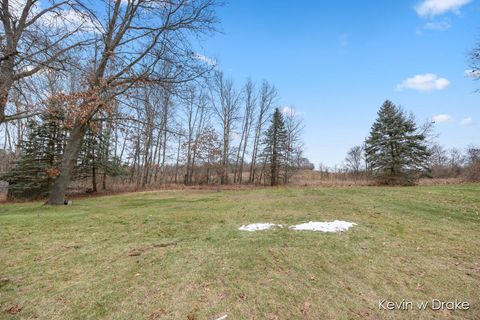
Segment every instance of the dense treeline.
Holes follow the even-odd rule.
[[[222,184],[235,183],[274,184],[287,182],[289,175],[299,168],[303,168],[310,163],[303,157],[301,140],[302,120],[292,108],[285,108],[282,113],[285,123],[286,143],[282,165],[285,173],[284,180],[271,183],[270,165],[263,150],[267,145],[266,138],[268,126],[278,95],[277,90],[265,80],[259,86],[248,80],[242,88],[237,88],[231,80],[225,78],[221,72],[215,71],[212,78],[203,77],[199,83],[193,83],[174,92],[156,84],[136,86],[126,95],[112,101],[112,111],[98,113],[89,123],[86,129],[81,149],[77,156],[72,176],[73,184],[90,192],[107,189],[111,184],[141,187],[149,187],[175,183],[188,185],[217,183],[217,176]],[[4,125],[4,139],[2,159],[11,166],[4,168],[4,179],[10,181],[9,196],[17,198],[36,198],[48,195],[59,169],[71,131],[71,122],[68,105],[63,104],[69,98],[66,93],[59,92],[51,96],[45,106],[36,106],[41,112],[35,116],[14,120]],[[60,81],[55,85],[62,86],[61,81],[70,81],[67,77],[60,79],[55,75],[50,79],[51,73],[44,73],[48,80]],[[36,81],[44,80],[39,77]]]
[[[72,0],[41,2],[37,0],[2,2],[0,22],[0,135],[3,141],[0,147],[1,172],[10,185],[10,197],[42,197],[49,195],[51,204],[63,203],[67,188],[78,186],[90,192],[108,188],[114,184],[143,187],[172,183],[192,184],[231,183],[253,183],[270,184],[269,165],[262,154],[267,126],[278,101],[278,90],[267,81],[256,83],[249,79],[240,87],[220,71],[215,61],[196,52],[197,40],[216,32],[218,21],[214,12],[218,4],[215,0],[162,1],[158,0],[112,0],[89,4]],[[301,132],[303,124],[293,108],[283,108],[289,144],[285,166],[289,174],[308,161],[302,157]]]
[[[50,204],[62,204],[69,189],[91,192],[117,187],[147,188],[168,184],[257,184],[274,185],[287,183],[297,169],[313,169],[313,165],[302,154],[302,120],[292,107],[278,108],[279,94],[275,86],[265,80],[256,82],[249,79],[240,85],[224,75],[214,60],[199,53],[201,40],[216,32],[219,22],[215,13],[219,3],[215,0],[110,0],[88,2],[74,0],[14,0],[0,2],[0,179],[9,182],[9,195],[13,198],[40,198],[48,196]],[[432,144],[428,137],[430,126],[418,126],[415,121],[388,100],[382,107],[364,145],[353,147],[348,154],[343,172],[357,179],[364,178],[387,184],[412,184],[420,177],[465,177],[472,181],[479,181],[479,148],[472,147],[462,156],[457,149],[447,153],[439,146]],[[478,49],[472,51],[472,75],[478,75]],[[321,176],[327,172],[321,167]]]

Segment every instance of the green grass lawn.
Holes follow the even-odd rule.
[[[480,185],[396,188],[365,187],[353,188],[329,188],[269,189],[216,192],[202,191],[163,191],[75,200],[72,206],[48,207],[38,203],[0,205],[0,319],[215,319],[226,314],[230,319],[480,319]],[[279,229],[257,232],[238,231],[239,225],[260,222],[269,222],[289,225],[311,221],[330,221],[337,219],[359,224],[344,233],[325,233]],[[404,299],[415,303],[435,299],[468,301],[471,307],[469,311],[379,311],[380,299],[399,302]]]

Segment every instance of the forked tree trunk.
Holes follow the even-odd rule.
[[[60,174],[55,180],[53,184],[48,202],[48,204],[57,205],[64,204],[65,196],[69,181],[70,182],[77,158],[82,146],[86,130],[85,125],[76,123],[74,126],[69,137],[60,167]]]

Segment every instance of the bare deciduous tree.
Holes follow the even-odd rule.
[[[237,182],[242,183],[243,174],[245,157],[246,152],[251,133],[253,118],[257,101],[256,102],[257,98],[255,92],[255,87],[252,81],[248,79],[244,87],[244,106],[242,124],[242,128],[241,135],[238,148],[234,173],[234,183]],[[238,171],[238,177],[236,176]]]
[[[193,87],[184,107],[187,127],[186,132],[187,132],[186,151],[186,172],[184,182],[187,185],[192,184],[196,158],[198,153],[199,140],[204,130],[207,121],[207,103],[205,95],[201,92],[197,92]]]
[[[12,87],[22,80],[33,76],[46,69],[62,70],[68,62],[68,53],[86,46],[92,44],[93,40],[89,33],[92,29],[92,22],[88,17],[77,10],[76,1],[68,0],[52,0],[48,2],[42,2],[38,0],[1,0],[0,7],[0,123],[30,116],[33,110],[24,110],[7,115],[7,107]]]
[[[363,158],[364,148],[361,146],[354,146],[349,150],[345,159],[346,165],[348,170],[350,170],[353,174],[356,181],[363,166]]]
[[[91,50],[93,66],[84,66],[86,82],[82,93],[70,98],[70,104],[77,110],[60,168],[60,173],[53,185],[49,200],[49,204],[62,204],[78,153],[82,145],[87,125],[99,111],[106,107],[106,102],[125,92],[136,84],[153,82],[164,83],[184,83],[196,78],[208,71],[210,67],[200,63],[198,57],[192,52],[189,39],[185,33],[190,31],[197,34],[213,31],[216,21],[213,9],[216,4],[215,0],[174,0],[166,2],[159,0],[116,0],[89,7],[85,3],[84,8],[97,23],[98,40]],[[106,16],[104,24],[99,18]],[[168,73],[163,72],[168,65]]]
[[[254,184],[255,178],[257,159],[259,155],[259,147],[261,138],[265,125],[268,120],[268,115],[272,108],[277,98],[278,93],[275,87],[271,85],[266,81],[263,81],[260,90],[258,100],[259,98],[259,104],[257,117],[255,125],[253,145],[252,146],[252,154],[250,167],[249,182]]]
[[[222,168],[223,172],[221,176],[222,183],[228,183],[228,172],[230,160],[232,134],[239,117],[239,109],[241,97],[241,93],[237,91],[232,80],[224,78],[223,72],[216,72],[212,94],[213,108],[214,113],[220,123],[222,130],[222,139],[223,143],[222,150]]]
[[[303,120],[293,106],[289,107],[282,108],[285,122],[285,127],[287,131],[287,147],[286,162],[287,164],[285,169],[284,184],[288,183],[291,171],[299,167],[302,157],[303,144],[302,139],[302,134],[304,127]]]

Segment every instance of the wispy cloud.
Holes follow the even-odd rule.
[[[459,13],[460,8],[473,1],[471,0],[425,0],[415,6],[415,10],[419,16],[424,17],[431,17],[449,12]]]
[[[284,106],[279,108],[281,113],[285,115],[289,115],[298,116],[302,114],[301,112],[300,112],[295,108],[291,106]]]
[[[102,28],[98,22],[93,21],[89,15],[78,10],[75,10],[68,6],[66,1],[63,5],[59,5],[56,9],[52,10],[51,5],[43,7],[42,8],[41,1],[33,4],[28,13],[31,18],[35,15],[39,15],[44,9],[51,8],[42,15],[36,21],[41,27],[52,29],[61,29],[62,31],[73,32],[79,34],[83,32],[94,33]],[[16,19],[20,19],[26,4],[26,0],[9,0],[9,11]]]
[[[476,70],[468,69],[469,70],[465,70],[464,74],[469,77],[476,78],[480,78],[480,70]]]
[[[280,107],[280,112],[284,114],[290,113],[294,110],[290,107],[286,106],[282,107]]]
[[[472,118],[470,117],[466,117],[468,118],[465,118],[459,123],[463,126],[469,126],[474,124],[474,122]]]
[[[439,22],[430,22],[426,23],[423,27],[424,30],[443,31],[444,31],[450,28],[451,26],[450,20],[449,19],[445,19]]]
[[[399,92],[405,89],[411,89],[416,90],[422,92],[427,92],[435,90],[443,90],[450,85],[450,81],[444,78],[441,78],[435,74],[431,73],[416,75],[410,78],[408,78],[398,85],[396,88]]]
[[[84,32],[95,33],[102,29],[102,26],[97,22],[92,20],[87,14],[71,9],[63,9],[57,13],[49,12],[42,17],[42,23],[46,26],[50,28],[65,29],[70,31],[68,32],[72,32],[79,29]]]
[[[11,0],[8,2],[9,12],[9,13],[13,15],[17,19],[21,17],[23,10],[25,6],[26,2],[25,0]],[[36,4],[34,4],[31,9],[31,11],[39,10],[38,9],[38,5]]]
[[[454,121],[453,117],[447,114],[440,114],[432,117],[432,121],[436,123],[445,123],[452,122]]]
[[[417,28],[417,33],[418,35],[422,35],[425,33],[423,32],[432,31],[445,31],[451,28],[451,23],[450,19],[444,19],[441,21],[431,21],[426,23],[422,26]]]
[[[193,53],[193,57],[198,60],[207,64],[213,66],[217,65],[217,61],[214,59],[198,53]]]

